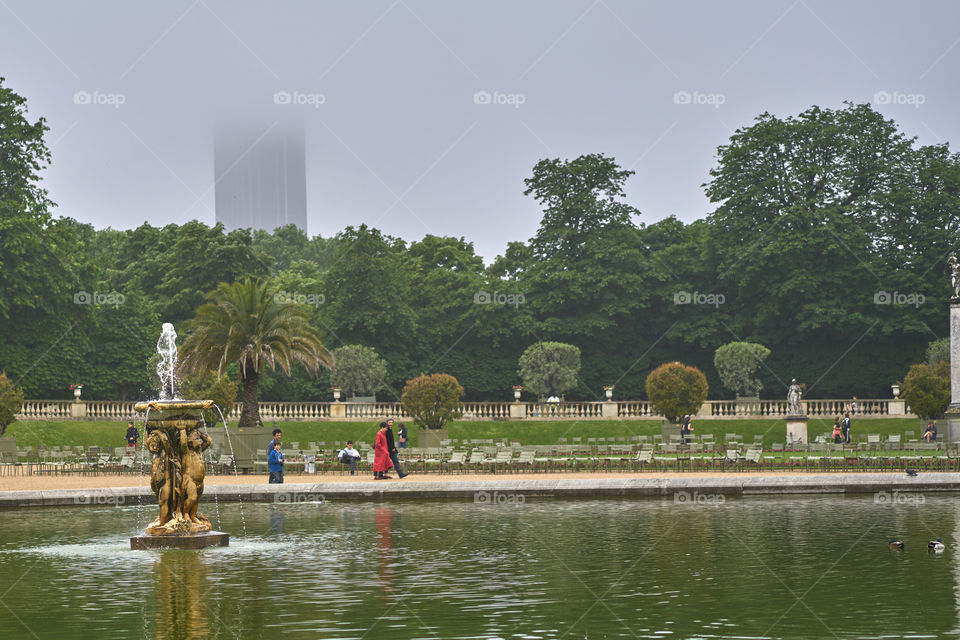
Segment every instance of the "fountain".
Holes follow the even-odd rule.
[[[215,408],[215,403],[209,400],[186,401],[175,398],[175,371],[177,360],[176,333],[172,324],[165,323],[156,348],[161,357],[157,369],[161,383],[160,398],[156,401],[142,402],[135,405],[136,412],[146,412],[144,444],[152,456],[151,473],[151,487],[156,497],[160,515],[146,528],[144,534],[130,538],[131,549],[167,548],[196,549],[214,546],[227,546],[230,540],[227,533],[212,530],[211,522],[197,511],[204,488],[205,465],[202,454],[211,444],[211,438],[201,430],[203,411]]]

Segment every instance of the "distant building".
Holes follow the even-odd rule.
[[[232,127],[219,129],[215,136],[215,199],[216,221],[223,224],[228,232],[242,227],[271,231],[285,225],[292,224],[307,232],[306,205],[305,145],[302,127],[277,124],[271,128],[268,124],[261,129]]]

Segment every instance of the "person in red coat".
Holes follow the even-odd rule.
[[[385,473],[392,465],[389,454],[386,435],[387,423],[381,422],[375,439],[373,473],[374,471],[374,479],[391,479]]]

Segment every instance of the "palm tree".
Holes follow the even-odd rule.
[[[248,279],[231,284],[223,283],[207,295],[207,301],[197,309],[196,316],[185,325],[188,336],[180,350],[183,369],[192,372],[214,369],[221,375],[231,362],[237,362],[241,381],[243,406],[238,427],[261,426],[258,401],[258,382],[267,365],[274,370],[278,368],[289,377],[292,363],[298,363],[316,376],[321,366],[331,368],[332,359],[316,330],[310,325],[307,311],[302,305],[285,303],[276,299],[268,281]]]

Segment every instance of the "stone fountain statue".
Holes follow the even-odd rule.
[[[801,386],[797,383],[796,379],[792,379],[787,395],[788,415],[793,416],[800,416],[804,415],[801,405],[802,393]]]
[[[172,325],[166,322],[156,348],[162,359],[157,368],[162,387],[160,400],[137,403],[134,410],[147,413],[145,445],[152,456],[151,471],[151,489],[155,494],[160,514],[146,529],[145,534],[131,539],[131,547],[137,549],[161,547],[200,548],[213,545],[227,546],[228,534],[213,531],[210,521],[197,511],[204,488],[205,466],[202,453],[211,445],[211,438],[201,430],[203,411],[212,409],[216,406],[211,400],[187,401],[176,399],[174,374],[177,360],[176,334]]]
[[[960,303],[960,264],[954,252],[950,252],[947,262],[950,269],[951,279],[951,292],[950,303]]]
[[[808,419],[804,412],[802,404],[802,386],[798,384],[796,379],[792,379],[787,394],[787,415],[785,416],[786,424],[786,439],[788,443],[807,443],[807,425]]]
[[[151,476],[151,488],[155,493],[159,507],[159,517],[147,527],[146,532],[151,535],[172,535],[210,531],[210,522],[197,511],[199,500],[203,493],[205,468],[202,456],[211,443],[211,439],[200,430],[201,419],[200,411],[213,408],[213,401],[189,402],[168,401],[145,404],[150,413],[159,413],[158,418],[152,418],[147,422],[145,445],[152,455]]]

